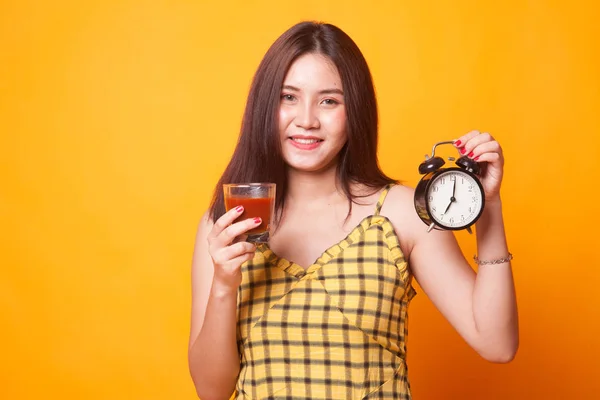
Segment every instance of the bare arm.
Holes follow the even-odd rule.
[[[508,262],[496,265],[483,265],[479,267],[474,292],[474,313],[478,331],[486,347],[497,348],[496,355],[497,361],[510,361],[514,356],[518,347],[519,336],[518,329],[518,317],[515,291],[511,263]],[[501,201],[494,202],[488,201],[485,212],[477,223],[477,250],[480,258],[486,260],[499,259],[508,256],[508,249],[504,229]],[[497,342],[493,341],[498,337]]]
[[[233,244],[234,238],[257,225],[252,219],[231,225],[239,213],[232,209],[213,225],[205,214],[199,226],[194,251],[192,270],[192,311],[188,358],[190,373],[198,395],[202,400],[221,399],[229,399],[234,390],[236,380],[240,367],[236,336],[237,290],[241,281],[241,265],[253,257],[255,247],[251,244],[241,241]]]
[[[425,225],[417,216],[412,204],[414,191],[400,186],[390,192],[391,200],[388,212],[393,224],[404,236],[404,245],[412,272],[421,287],[439,310],[471,347],[487,360],[494,362],[507,362],[513,359],[519,345],[518,318],[513,277],[510,261],[501,264],[480,266],[476,274],[463,255],[452,232],[432,231],[428,233]],[[483,260],[499,259],[508,255],[499,189],[502,177],[503,163],[502,149],[490,135],[472,132],[462,137],[457,147],[478,160],[488,162],[482,181],[486,195],[486,207],[476,226],[477,249],[479,258]]]
[[[481,266],[477,274],[473,270],[464,257],[452,233],[433,231],[427,234],[425,225],[420,220],[415,222],[416,239],[410,255],[410,265],[417,281],[433,303],[465,340],[472,347],[484,358],[493,362],[508,362],[515,356],[518,346],[518,321],[513,277],[510,263]],[[487,204],[483,215],[477,223],[477,247],[480,259],[493,259],[506,256],[507,251],[500,204]]]

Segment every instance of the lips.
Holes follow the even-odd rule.
[[[289,139],[292,145],[297,148],[303,150],[312,150],[320,146],[323,141],[324,140],[314,136],[290,136]]]
[[[323,140],[317,137],[313,136],[291,136],[290,139],[296,142],[304,144],[310,144],[323,141]]]

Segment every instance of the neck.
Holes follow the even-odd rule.
[[[289,169],[287,173],[288,186],[287,189],[286,204],[293,206],[297,204],[310,205],[311,203],[316,205],[317,202],[326,202],[330,204],[346,198],[338,182],[336,170],[336,166],[335,166],[319,172],[307,172]]]

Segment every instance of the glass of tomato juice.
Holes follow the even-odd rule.
[[[248,237],[246,241],[256,243],[266,243],[269,239],[269,231],[274,212],[276,188],[276,184],[272,183],[239,183],[235,184],[223,184],[225,209],[228,211],[240,205],[244,207],[242,215],[238,217],[237,221],[252,218],[260,217],[262,221],[260,225],[247,232]]]

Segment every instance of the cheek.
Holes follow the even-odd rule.
[[[293,119],[293,115],[292,111],[288,108],[284,107],[280,107],[279,110],[279,124],[278,122],[280,133],[283,135],[288,126]]]
[[[346,138],[346,125],[347,123],[345,110],[342,108],[338,109],[324,116],[322,122],[327,125],[329,132],[341,138]]]

